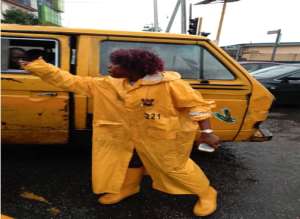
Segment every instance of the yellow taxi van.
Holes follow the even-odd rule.
[[[70,142],[75,135],[92,130],[92,99],[85,96],[66,92],[44,82],[39,78],[19,68],[15,60],[26,57],[29,52],[41,53],[45,60],[75,75],[99,77],[107,75],[107,68],[110,52],[120,48],[144,48],[155,52],[164,60],[166,70],[176,71],[208,100],[215,100],[217,105],[211,119],[212,126],[216,133],[224,141],[263,141],[272,139],[270,133],[260,128],[260,124],[266,119],[274,97],[242,67],[221,49],[210,40],[204,37],[191,35],[163,33],[112,31],[104,30],[76,29],[57,27],[1,24],[1,95],[2,143],[9,144],[62,144]]]

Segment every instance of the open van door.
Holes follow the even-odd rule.
[[[2,122],[1,126],[2,130],[2,142],[8,144],[48,144],[67,143],[69,136],[69,93],[61,90],[44,82],[39,78],[28,73],[20,68],[16,62],[17,59],[25,59],[33,55],[43,56],[45,60],[69,72],[70,59],[69,36],[43,34],[25,33],[2,32],[1,42],[2,46],[1,51],[1,75],[2,91],[1,95],[2,107]]]
[[[109,54],[116,49],[141,48],[151,50],[160,56],[163,60],[165,65],[165,69],[181,73],[183,79],[189,82],[193,88],[199,91],[206,100],[215,100],[217,107],[214,109],[211,121],[212,126],[218,136],[220,136],[222,141],[230,141],[234,140],[241,130],[248,109],[250,96],[252,89],[252,84],[244,74],[234,64],[221,50],[214,46],[207,40],[162,39],[150,38],[117,37],[101,38],[99,37],[95,44],[94,48],[99,48],[100,53],[99,60],[100,70],[102,74],[107,74],[107,64],[109,61]],[[252,133],[252,129],[248,129],[249,135]]]

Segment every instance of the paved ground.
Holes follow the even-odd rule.
[[[148,177],[144,177],[141,193],[113,206],[102,206],[97,204],[97,197],[92,193],[90,182],[91,175],[90,148],[86,147],[63,146],[59,145],[49,146],[26,146],[2,145],[2,170],[1,195],[2,213],[17,218],[31,218],[35,219],[54,218],[74,218],[78,219],[109,218],[115,219],[133,218],[166,219],[186,219],[195,218],[192,213],[192,207],[197,198],[192,196],[174,196],[161,193],[151,189],[151,181]],[[217,213],[207,218],[242,219],[300,219],[300,131],[300,108],[276,108],[272,112],[265,126],[274,133],[273,141],[261,143],[233,143],[224,145],[219,151],[212,154],[202,153],[194,153],[192,157],[205,171],[213,184],[219,191],[218,206]]]

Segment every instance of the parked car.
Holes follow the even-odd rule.
[[[255,71],[251,74],[259,81],[276,97],[275,104],[285,104],[300,105],[300,64],[282,64],[284,65],[279,65]]]
[[[249,61],[242,61],[238,63],[241,64],[249,73],[250,71],[250,73],[255,71],[261,69],[277,65],[281,65],[282,63],[275,62],[271,62],[255,61],[257,62]]]

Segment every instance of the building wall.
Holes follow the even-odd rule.
[[[62,0],[38,0],[39,16],[39,21],[41,24],[50,25],[55,25],[60,26],[61,24],[61,13],[63,13],[64,7],[64,1]]]
[[[271,61],[273,50],[274,43],[254,43],[250,44],[239,44],[226,46],[222,47],[227,53],[235,59],[239,61]],[[286,62],[293,62],[300,63],[300,42],[282,42],[277,48],[274,62],[275,61]]]
[[[38,8],[38,5],[37,0],[30,0],[31,4],[32,7],[36,9]]]
[[[31,13],[38,17],[39,21],[40,24],[45,25],[53,25],[60,26],[61,24],[61,13],[63,13],[64,7],[64,0],[3,0],[1,6],[1,19],[3,19],[3,14],[6,10],[11,9],[19,9],[26,12]]]
[[[37,7],[37,0],[32,0],[28,1],[31,3],[28,5],[22,5],[22,2],[18,1],[10,0],[2,0],[1,5],[1,19],[3,19],[3,12],[4,14],[6,10],[13,9],[18,9],[35,15],[38,16]]]
[[[240,55],[241,58],[247,60],[252,61],[250,60],[263,61],[271,61],[272,54],[273,50],[273,47],[262,47],[256,46],[258,47],[250,47],[242,48]],[[277,48],[275,57],[274,61],[280,61],[285,62],[283,61],[290,62],[300,62],[300,45],[298,46],[282,46]]]

